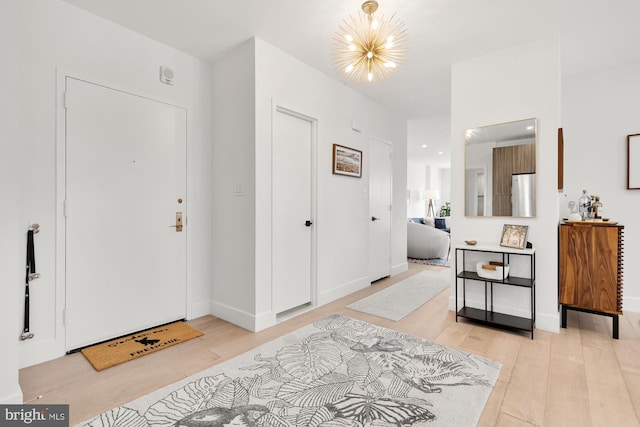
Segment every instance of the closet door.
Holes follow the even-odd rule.
[[[392,195],[392,177],[391,154],[392,150],[390,144],[373,138],[370,143],[369,157],[370,195],[370,207],[369,212],[370,216],[369,273],[369,278],[371,282],[378,280],[391,274],[391,217]]]
[[[277,107],[274,112],[272,151],[272,265],[273,311],[279,313],[311,302],[312,291],[313,239],[315,226],[312,212],[313,208],[312,204],[313,184],[312,174],[315,122],[310,118],[289,110]]]

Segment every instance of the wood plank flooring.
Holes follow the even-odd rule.
[[[558,334],[537,330],[533,341],[528,333],[521,334],[482,326],[460,319],[456,324],[454,312],[448,310],[449,291],[445,290],[430,301],[398,322],[347,309],[347,305],[425,269],[437,270],[443,268],[410,263],[410,271],[376,282],[370,287],[282,322],[275,326],[254,334],[210,315],[187,322],[205,332],[204,336],[97,373],[80,353],[71,355],[20,370],[20,382],[26,403],[69,403],[72,425],[247,351],[257,346],[330,314],[339,313],[484,356],[503,363],[502,371],[479,422],[479,426],[640,426],[640,313],[627,313],[620,317],[620,340],[612,340],[611,318],[572,311],[568,312],[568,327]]]

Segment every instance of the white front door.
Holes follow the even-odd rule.
[[[66,81],[66,220],[65,224],[66,272],[66,349],[71,350],[139,330],[186,317],[186,110],[171,105],[68,77]],[[176,214],[181,212],[184,228],[180,232],[176,226]]]
[[[274,110],[272,152],[272,196],[272,265],[273,311],[279,313],[311,302],[312,288],[312,247],[314,227],[312,213],[313,160],[312,153],[315,129],[314,120],[285,109],[278,107]]]
[[[371,282],[389,276],[391,272],[391,234],[392,178],[391,157],[392,148],[390,144],[373,138],[370,142],[369,164],[370,186],[370,235],[369,256],[370,262],[369,273]]]

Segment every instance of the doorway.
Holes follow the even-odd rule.
[[[65,159],[64,208],[64,258],[66,347],[68,351],[133,332],[186,317],[186,249],[187,229],[186,170],[186,109],[94,83],[67,76],[65,82]]]

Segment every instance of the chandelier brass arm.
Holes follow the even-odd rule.
[[[407,30],[403,22],[396,18],[395,12],[388,18],[383,15],[379,18],[374,15],[378,8],[378,1],[369,0],[362,3],[362,11],[343,20],[333,38],[333,51],[334,65],[338,73],[346,75],[349,80],[358,81],[379,81],[389,76],[403,59],[406,51]]]

